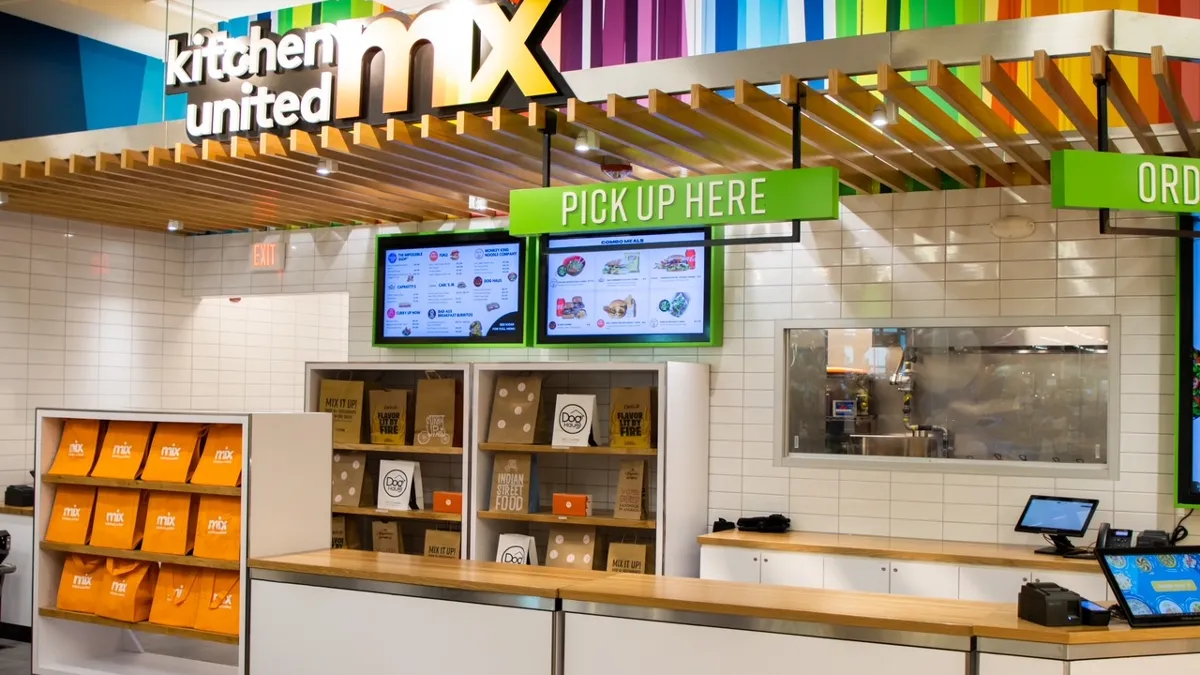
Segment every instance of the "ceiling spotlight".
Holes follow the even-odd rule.
[[[575,144],[575,151],[581,153],[585,153],[591,150],[598,149],[598,144],[594,132],[587,130],[579,132]]]
[[[879,103],[872,112],[870,120],[872,124],[877,127],[884,127],[896,123],[896,109],[894,103],[889,101]]]
[[[323,176],[331,175],[337,171],[337,161],[330,159],[323,159],[319,161],[316,170],[316,174]]]
[[[9,200],[9,196],[7,192],[0,191],[0,206],[7,204]]]
[[[488,200],[485,198],[473,195],[468,195],[468,207],[469,211],[480,212],[488,210]]]
[[[168,221],[167,227],[168,231],[174,232],[179,231],[184,227],[181,221],[176,219],[172,219]]]

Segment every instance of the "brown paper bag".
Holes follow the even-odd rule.
[[[646,460],[622,460],[619,465],[619,470],[614,517],[621,519],[641,520],[646,518],[647,487],[646,482]]]
[[[556,525],[550,527],[546,557],[546,566],[553,567],[590,570],[599,568],[597,552],[597,535],[595,527],[560,526]]]
[[[424,379],[417,382],[413,445],[421,446],[456,447],[461,445],[462,434],[459,428],[462,402],[459,393],[459,381],[454,379]]]
[[[644,574],[652,573],[649,569],[648,548],[645,544],[613,543],[609,544],[606,570],[610,572]]]
[[[398,553],[404,553],[400,527],[396,521],[373,521],[371,525],[372,531],[372,550],[377,552]]]
[[[460,558],[461,532],[429,529],[425,533],[424,557],[456,559]]]
[[[333,506],[375,506],[375,482],[367,474],[367,452],[343,452],[337,449],[333,453]]]
[[[653,418],[651,413],[652,390],[648,388],[612,388],[610,398],[611,407],[610,422],[610,439],[609,443],[610,447],[648,449],[652,447],[652,437]]]
[[[370,440],[371,444],[394,445],[406,445],[408,435],[408,403],[411,392],[401,389],[373,389],[368,392],[370,412]]]
[[[361,550],[361,538],[358,523],[344,516],[333,516],[331,523],[332,538],[331,549]]]
[[[494,460],[491,492],[490,511],[504,513],[531,513],[537,511],[539,506],[536,464],[536,459],[528,453],[495,453]]]
[[[543,379],[543,375],[526,373],[516,374],[505,373],[498,376],[493,401],[487,437],[487,442],[530,444],[534,442],[540,404]]]
[[[331,413],[333,417],[333,443],[361,443],[362,412],[364,396],[364,383],[360,381],[348,381],[325,379],[321,381],[319,396],[319,411]]]

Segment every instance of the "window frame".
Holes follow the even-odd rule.
[[[1120,317],[1115,315],[1094,316],[1060,316],[945,318],[892,318],[781,320],[774,322],[774,356],[776,367],[774,382],[774,465],[779,467],[971,474],[1115,480],[1119,479],[1121,397],[1120,376],[1121,348]],[[788,370],[786,362],[788,347],[787,331],[793,329],[848,329],[998,327],[1055,327],[1072,326],[1107,326],[1109,331],[1109,381],[1105,464],[1089,464],[933,458],[900,459],[854,455],[807,455],[789,452],[787,422],[788,407],[786,399]]]

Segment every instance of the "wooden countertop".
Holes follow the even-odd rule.
[[[1131,642],[1148,642],[1177,639],[1200,639],[1200,626],[1132,630],[1123,624],[1109,628],[1050,628],[1017,619],[1015,605],[770,586],[681,578],[620,574],[588,582],[569,585],[561,589],[561,598],[568,600],[728,615],[957,636],[999,638],[1033,642],[1074,645]]]
[[[699,544],[786,551],[883,558],[903,560],[1097,573],[1101,572],[1097,561],[1089,559],[1072,559],[1034,553],[1032,546],[988,544],[977,543],[800,532],[777,534],[729,531],[699,536]]]
[[[491,592],[551,598],[557,598],[561,587],[606,577],[611,573],[541,567],[518,566],[487,562],[427,558],[414,555],[401,555],[362,551],[337,549],[316,551],[283,556],[249,560],[249,568],[344,578],[361,579],[472,591]]]
[[[31,517],[34,515],[34,511],[33,507],[9,506],[0,504],[0,514],[4,514],[11,515]]]

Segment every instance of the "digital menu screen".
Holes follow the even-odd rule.
[[[377,245],[375,344],[385,346],[473,343],[482,344],[524,344],[525,242],[502,232],[487,233],[454,235],[401,235],[379,237]]]
[[[683,230],[663,233],[544,238],[538,314],[538,344],[612,343],[708,343],[711,339],[711,249],[704,246],[708,230]],[[571,251],[590,247],[604,247],[604,250]]]
[[[1200,506],[1200,291],[1200,277],[1197,273],[1196,261],[1200,254],[1200,239],[1185,240],[1179,244],[1178,295],[1178,352],[1177,375],[1179,384],[1176,482],[1177,504],[1183,506]],[[1186,230],[1200,229],[1195,216],[1185,215],[1180,218],[1180,228]]]

